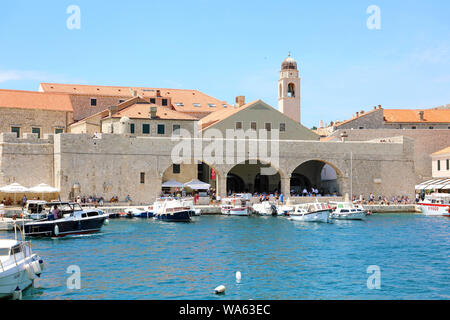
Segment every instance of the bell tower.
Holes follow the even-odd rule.
[[[282,63],[280,74],[280,78],[278,82],[278,108],[280,112],[281,112],[290,118],[300,123],[301,119],[300,108],[300,79],[296,61],[289,55]]]

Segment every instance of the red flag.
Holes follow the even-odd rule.
[[[215,180],[216,178],[216,173],[214,169],[212,167],[211,170],[211,180]]]

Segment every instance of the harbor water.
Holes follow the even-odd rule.
[[[35,287],[24,291],[23,299],[240,299],[285,299],[289,300],[306,299],[450,299],[450,219],[442,217],[427,217],[416,214],[385,214],[371,216],[365,221],[338,221],[328,224],[292,222],[283,217],[245,217],[207,216],[195,217],[193,223],[169,223],[152,220],[112,220],[97,234],[55,239],[32,239],[33,250],[44,258],[48,265],[41,278],[36,280]],[[67,283],[73,274],[67,272],[73,265],[80,268],[80,289],[69,289]],[[367,279],[374,274],[367,272],[369,265],[380,269],[380,289],[371,289]],[[227,287],[224,295],[215,295],[213,289],[220,285]],[[241,271],[242,278],[238,284],[236,280],[236,271]],[[2,233],[1,238],[14,236],[10,233]]]

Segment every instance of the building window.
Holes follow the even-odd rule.
[[[176,103],[175,105],[178,107],[183,107],[184,105],[184,103]]]
[[[156,99],[154,98],[150,98],[150,102],[151,104],[155,104],[156,103]]]
[[[168,104],[168,100],[166,99],[162,99],[162,106],[167,106]]]
[[[434,127],[432,126],[430,126],[429,129],[434,129]]]
[[[174,124],[172,128],[172,131],[174,135],[180,135],[180,125],[176,124]]]
[[[38,139],[40,139],[40,137],[41,129],[39,128],[32,128],[32,132],[33,134],[37,134],[38,135]]]
[[[135,124],[134,123],[130,123],[130,133],[133,134],[135,133]]]
[[[412,129],[416,129],[416,126],[412,126]]]
[[[64,133],[64,129],[59,128],[55,128],[55,135],[58,134]]]
[[[288,97],[295,97],[295,85],[293,83],[289,83],[288,86]]]
[[[237,130],[241,130],[242,128],[242,122],[236,122],[235,125],[235,129]]]
[[[17,138],[21,137],[20,136],[20,127],[11,127],[11,131],[12,133],[16,133],[17,134]]]
[[[125,100],[121,99],[119,100],[119,104],[123,103]]]
[[[450,170],[450,161],[448,158],[446,161],[446,169],[449,170]]]
[[[285,123],[280,123],[280,130],[279,128],[280,132],[285,132],[286,131],[286,127]]]
[[[97,99],[93,98],[91,98],[91,106],[96,106],[97,104]]]
[[[140,174],[140,182],[141,184],[145,184],[145,174],[146,173],[142,172]]]
[[[157,127],[157,133],[162,135],[165,134],[165,125],[163,124],[158,124]]]
[[[227,105],[225,104],[222,105],[224,106],[222,107],[227,108]],[[450,127],[449,128],[450,130]]]
[[[216,107],[216,104],[213,104],[211,103],[207,105],[210,107],[214,107],[212,108]]]
[[[256,131],[257,129],[257,123],[255,122],[251,122],[251,130]]]
[[[150,124],[143,124],[142,129],[142,133],[145,134],[150,134]]]
[[[193,103],[193,106],[195,107],[199,107],[202,105],[199,103]]]
[[[180,174],[181,170],[180,169],[180,164],[173,164],[173,174]]]
[[[441,168],[440,164],[440,160],[437,160],[437,169],[439,172]]]
[[[271,123],[265,123],[265,127],[266,131],[270,132],[271,130]]]
[[[362,127],[359,127],[360,130],[364,129],[364,127],[360,126]]]

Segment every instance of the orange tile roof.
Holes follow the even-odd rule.
[[[73,112],[72,104],[69,95],[65,94],[46,93],[30,91],[10,90],[0,89],[0,107],[10,108],[33,109],[45,110],[64,111]]]
[[[216,111],[206,116],[199,121],[199,130],[203,130],[229,117],[234,114],[255,104],[256,103],[261,101],[262,100],[258,100],[251,102],[244,105],[238,108],[236,107],[231,107],[229,108]]]
[[[431,155],[439,155],[450,154],[450,146],[446,148],[445,148],[434,153]]]
[[[450,109],[427,109],[423,110],[405,109],[384,109],[383,114],[386,122],[412,123],[450,123]],[[424,111],[424,120],[421,122],[419,112]]]
[[[157,107],[157,114],[156,112],[157,119],[170,120],[190,120],[195,121],[197,119],[187,114],[173,110],[172,110],[167,107],[158,106],[147,103],[145,104],[139,103],[135,103],[117,112],[112,115],[113,118],[120,118],[125,116],[131,119],[150,119],[150,107],[155,106]]]
[[[78,85],[72,84],[40,83],[40,90],[47,92],[58,92],[62,93],[98,96],[125,96],[132,97],[135,90],[138,95],[145,97],[152,97],[156,95],[156,90],[160,90],[161,95],[164,97],[171,98],[172,104],[175,110],[185,112],[215,112],[213,111],[224,109],[224,104],[228,108],[232,107],[224,101],[222,101],[196,90],[159,88],[110,86]],[[215,105],[215,107],[208,106],[211,104]],[[194,106],[194,104],[198,104],[201,106]],[[183,103],[183,106],[176,104]]]

